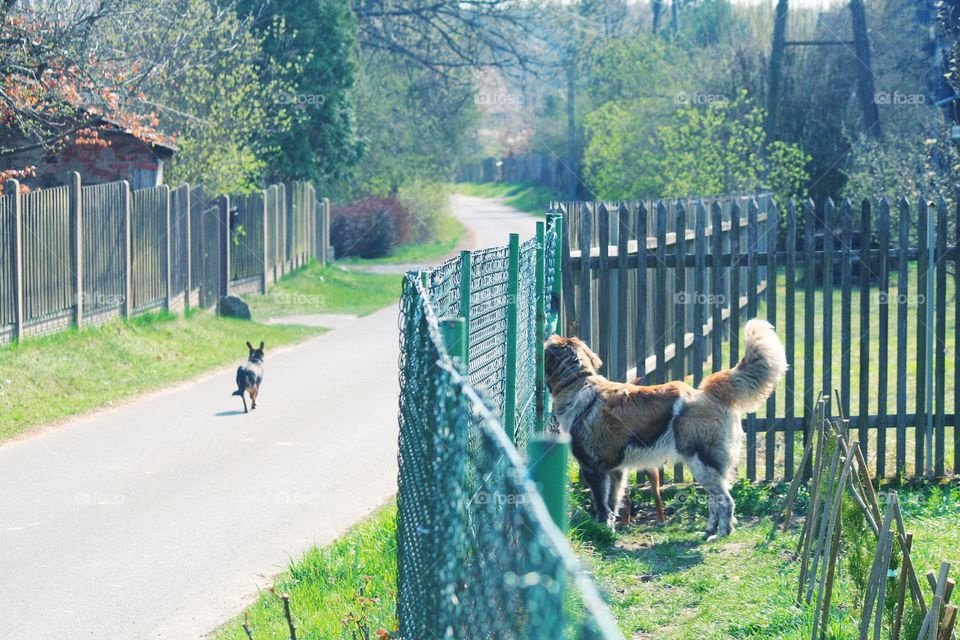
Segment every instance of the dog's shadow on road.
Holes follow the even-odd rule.
[[[245,415],[245,412],[242,410],[224,410],[213,415],[216,417],[226,417],[240,415]]]

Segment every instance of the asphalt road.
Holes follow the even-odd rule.
[[[201,637],[239,611],[294,558],[312,545],[326,543],[388,499],[396,490],[397,310],[394,306],[354,321],[338,322],[336,330],[292,348],[268,353],[259,409],[244,416],[238,398],[231,397],[235,366],[0,446],[0,640],[185,640]],[[510,232],[532,235],[535,218],[479,198],[455,197],[454,211],[473,232],[475,247],[504,245]],[[246,336],[237,336],[239,356]]]

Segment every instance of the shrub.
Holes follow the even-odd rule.
[[[397,244],[404,242],[410,233],[411,217],[408,210],[394,197],[385,198],[367,197],[345,205],[336,205],[331,208],[331,238],[337,257],[357,256],[364,258],[375,258],[390,255]]]
[[[398,197],[401,202],[410,213],[409,218],[410,222],[409,235],[403,242],[423,243],[436,239],[440,220],[445,216],[450,214],[448,189],[444,185],[425,181],[420,178],[414,178],[399,186]]]

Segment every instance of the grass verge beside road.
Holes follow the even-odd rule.
[[[545,216],[551,200],[561,200],[563,197],[549,189],[540,185],[532,183],[467,183],[454,183],[452,191],[465,195],[479,197],[503,199],[503,204],[534,215]]]
[[[108,406],[142,392],[151,391],[245,359],[244,340],[267,342],[267,351],[317,335],[323,331],[315,328],[266,325],[222,318],[206,313],[190,314],[185,318],[167,312],[136,317],[127,322],[116,321],[99,327],[67,332],[0,348],[0,441],[41,425],[54,422],[95,409]]]
[[[376,632],[381,629],[392,632],[396,630],[396,540],[395,535],[396,505],[389,504],[358,524],[328,546],[313,549],[291,564],[287,572],[277,578],[274,593],[265,592],[241,615],[226,623],[213,634],[213,640],[248,640],[242,626],[246,619],[255,639],[288,638],[289,634],[279,593],[288,594],[293,618],[299,631],[298,638],[377,638]]]
[[[315,262],[300,270],[284,277],[270,289],[268,295],[247,297],[253,317],[258,320],[300,314],[326,314],[330,313],[366,315],[395,303],[400,297],[402,274],[376,274],[351,271],[346,267],[335,265],[323,267]]]

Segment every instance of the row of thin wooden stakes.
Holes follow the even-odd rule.
[[[950,563],[942,562],[938,577],[931,570],[926,577],[935,596],[929,606],[925,601],[911,556],[913,534],[906,531],[897,493],[890,490],[886,495],[886,507],[882,514],[868,466],[858,441],[849,442],[849,421],[843,416],[833,419],[827,418],[826,405],[830,396],[823,396],[817,406],[813,427],[799,466],[776,521],[785,531],[789,525],[800,486],[810,477],[809,512],[804,520],[796,552],[800,567],[796,605],[815,603],[811,640],[827,637],[835,579],[837,574],[842,532],[842,498],[849,493],[876,539],[876,549],[865,586],[858,635],[860,640],[880,640],[883,626],[887,583],[895,546],[899,549],[900,565],[897,574],[896,606],[889,638],[899,640],[904,629],[904,611],[908,589],[913,604],[924,616],[917,640],[953,640],[958,607],[949,603],[955,582],[948,578]]]
[[[289,640],[297,640],[297,631],[291,611],[290,604],[290,598],[289,594],[279,591],[271,587],[271,591],[280,598],[283,604],[284,614],[287,623],[289,635]],[[247,612],[245,610],[242,625],[243,630],[249,640],[255,640],[253,630],[250,625]]]

